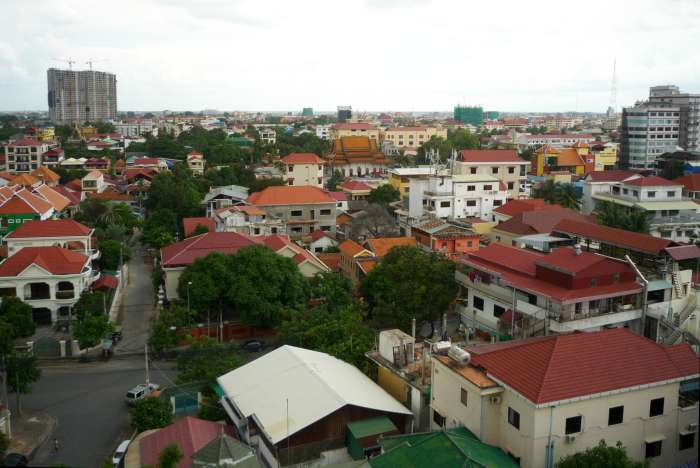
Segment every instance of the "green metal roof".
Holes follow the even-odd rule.
[[[192,466],[221,467],[234,465],[239,468],[258,468],[262,467],[255,454],[250,447],[226,435],[221,435],[203,447],[192,456]]]
[[[381,416],[383,417],[372,418],[348,423],[347,427],[354,438],[359,439],[372,435],[376,435],[397,430],[396,426],[393,423],[387,416]]]
[[[482,443],[467,428],[457,428],[446,431],[386,437],[379,440],[385,453],[368,461],[372,468],[406,468],[432,466],[438,466],[446,468],[478,467],[497,468],[514,468],[519,465],[499,448]]]

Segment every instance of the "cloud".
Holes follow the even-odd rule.
[[[692,54],[694,44],[700,43],[700,2],[693,0],[638,0],[632,9],[626,3],[600,0],[571,4],[551,0],[474,3],[455,0],[352,0],[340,3],[320,0],[298,2],[263,0],[124,0],[89,9],[78,0],[3,0],[3,15],[6,19],[0,32],[0,110],[46,108],[46,68],[64,65],[51,59],[73,57],[81,68],[89,58],[105,58],[98,68],[117,73],[119,108],[141,110],[218,108],[224,110],[299,110],[310,105],[318,110],[331,110],[344,103],[363,110],[450,110],[455,103],[472,103],[503,111],[604,111],[608,105],[613,61],[617,59],[618,105],[630,105],[647,95],[649,85],[674,83],[691,92],[700,92],[700,54]]]

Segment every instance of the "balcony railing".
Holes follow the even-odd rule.
[[[56,292],[56,299],[71,299],[75,298],[75,294],[74,290],[59,290],[57,291]]]

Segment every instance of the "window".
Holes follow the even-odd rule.
[[[646,443],[645,458],[651,458],[660,456],[662,447],[662,441],[656,441],[654,442]]]
[[[497,167],[492,167],[492,174],[498,174],[499,168]]]
[[[460,398],[461,402],[464,406],[468,406],[468,391],[463,388],[461,388]]]
[[[320,226],[320,229],[325,232],[327,232],[331,230],[331,226]]]
[[[483,311],[484,307],[484,300],[481,298],[477,296],[474,296],[473,299],[473,307],[476,309]]]
[[[649,198],[655,198],[656,192],[654,191],[648,191],[647,194]]]
[[[499,318],[505,313],[505,308],[501,306],[497,305],[494,305],[493,313],[494,317]]]
[[[494,200],[493,205],[495,207],[500,207],[502,205],[502,201],[500,200]]]
[[[633,196],[637,197],[639,194],[640,193],[636,190],[633,190],[632,192]]]
[[[566,419],[565,428],[565,434],[573,434],[580,433],[581,431],[582,416],[573,416],[575,417],[570,417]]]
[[[294,217],[298,217],[302,216],[302,210],[292,210],[290,214],[290,215]]]
[[[659,398],[651,400],[650,404],[649,417],[653,417],[655,416],[662,415],[664,410],[664,398]]]
[[[492,190],[492,185],[484,185],[483,188],[484,191],[488,191]]]
[[[291,230],[292,233],[302,233],[302,228],[300,227],[292,227]]]
[[[508,182],[507,185],[508,190],[512,190],[514,187],[514,182]]]
[[[520,414],[516,411],[510,407],[508,409],[508,423],[510,424],[517,429],[519,429],[520,425]]]
[[[514,174],[515,170],[515,167],[508,167],[508,173],[510,174]]]
[[[440,207],[445,207],[449,208],[450,206],[450,201],[441,201],[440,203]]]
[[[475,185],[468,185],[467,187],[467,191],[475,191],[476,188]]]
[[[667,197],[675,197],[675,191],[667,191]]]
[[[329,209],[321,209],[320,211],[320,215],[324,216],[327,215],[331,215],[331,210]]]
[[[294,168],[294,166],[293,165],[289,165],[288,167],[288,171],[291,172],[293,172]]]
[[[684,450],[689,449],[694,447],[695,433],[691,432],[692,433],[679,434],[679,450]]]
[[[477,168],[473,167],[471,168],[470,169],[470,174],[476,174],[477,172]]]
[[[440,427],[444,427],[446,418],[438,413],[437,411],[433,410],[433,422]]]
[[[466,202],[466,206],[476,206],[476,201],[474,200],[467,200]]]

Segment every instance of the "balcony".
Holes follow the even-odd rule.
[[[579,330],[585,330],[610,325],[619,324],[640,319],[642,314],[642,309],[631,309],[618,312],[611,312],[604,314],[595,316],[591,314],[585,317],[562,321],[550,321],[549,325],[549,329],[554,332],[561,333],[566,333]],[[579,314],[573,317],[578,317],[582,315]]]
[[[73,290],[58,290],[55,295],[57,300],[68,299],[73,299],[75,298],[75,294]]]

